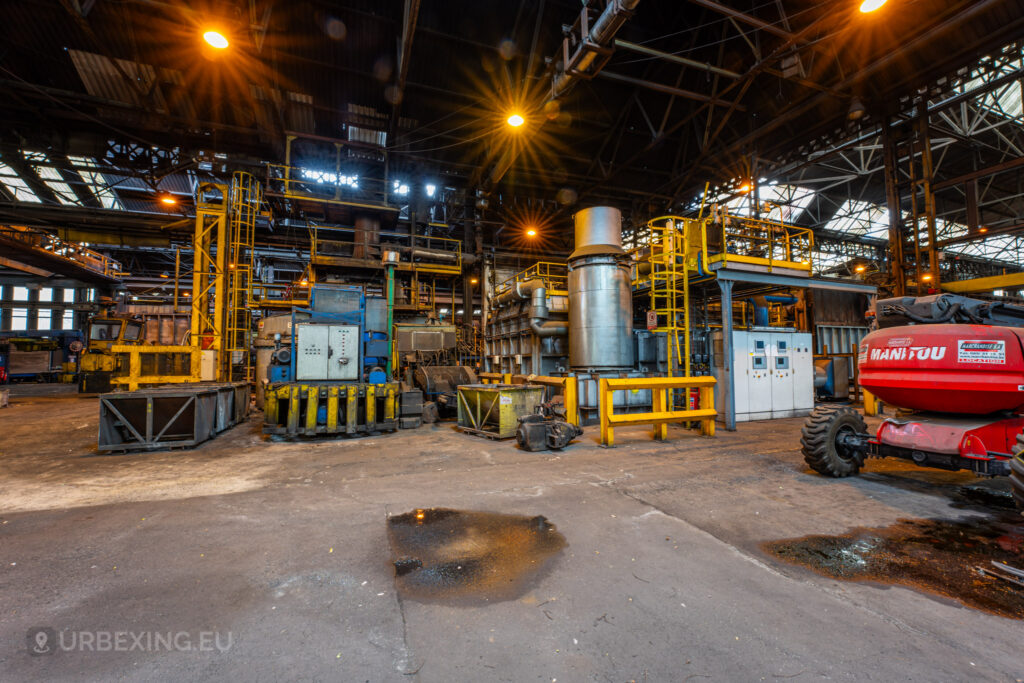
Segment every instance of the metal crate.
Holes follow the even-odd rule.
[[[472,384],[458,386],[458,425],[465,432],[498,439],[514,438],[519,417],[534,413],[545,397],[545,387],[502,384]]]
[[[101,453],[193,447],[245,420],[249,408],[250,390],[248,383],[233,383],[181,384],[100,395],[100,411],[98,449]]]

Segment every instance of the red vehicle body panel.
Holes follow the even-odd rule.
[[[861,386],[888,404],[919,411],[973,415],[983,415],[1001,411],[1020,411],[1024,405],[1024,328],[1017,328],[959,324],[939,324],[888,328],[875,331],[863,339],[859,349],[859,379]]]

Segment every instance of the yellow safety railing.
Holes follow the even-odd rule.
[[[111,377],[111,383],[119,385],[125,385],[128,391],[135,391],[142,385],[150,385],[199,382],[201,378],[201,349],[196,346],[172,346],[157,345],[153,346],[133,345],[113,345],[110,351],[115,354],[123,354],[129,356],[128,374]],[[143,374],[143,356],[153,356],[153,365],[158,365],[162,355],[172,366],[178,365],[181,372],[172,374]],[[175,362],[175,357],[182,358],[188,356],[188,364],[187,373],[181,362]]]
[[[511,375],[511,384],[537,385],[561,389],[565,408],[565,418],[568,423],[579,426],[578,391],[578,385],[576,377],[559,377],[528,375]]]
[[[497,285],[494,292],[495,295],[500,294],[512,288],[516,283],[536,279],[542,281],[549,294],[558,291],[567,291],[568,274],[566,264],[541,261],[518,273],[514,276]]]
[[[388,203],[388,179],[346,175],[344,170],[320,171],[282,164],[267,164],[265,183],[268,195],[286,197],[291,199],[361,208],[371,208],[398,212],[399,208]]]
[[[721,214],[702,221],[703,242],[705,258],[710,262],[733,262],[812,271],[813,232],[809,229],[768,220]]]
[[[131,274],[122,270],[120,262],[93,250],[79,243],[66,241],[54,235],[38,229],[17,225],[1,225],[0,230],[0,237],[22,243],[35,249],[48,252],[110,278],[121,278]]]
[[[654,439],[663,440],[667,437],[667,427],[669,423],[700,421],[702,435],[714,436],[717,413],[714,407],[714,387],[717,381],[712,377],[679,377],[675,378],[639,378],[601,379],[599,385],[600,417],[600,441],[603,446],[614,446],[614,430],[615,426],[640,425],[654,425]],[[653,410],[649,413],[614,414],[614,392],[619,391],[629,391],[647,389],[652,390]],[[699,389],[699,408],[692,410],[672,410],[672,389]],[[689,391],[686,400],[689,405]]]

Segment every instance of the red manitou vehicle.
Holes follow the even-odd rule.
[[[953,470],[970,470],[982,476],[1010,476],[1015,502],[1024,508],[1024,308],[945,294],[918,298],[908,297],[883,300],[876,303],[876,329],[861,342],[858,361],[860,385],[884,402],[902,409],[899,416],[884,419],[875,434],[869,434],[861,414],[847,406],[824,405],[816,408],[803,426],[801,444],[805,460],[811,468],[826,476],[843,477],[858,474],[866,456],[904,458],[922,466]]]

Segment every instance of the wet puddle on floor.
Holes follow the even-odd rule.
[[[431,601],[490,602],[514,599],[526,592],[566,545],[566,540],[546,518],[440,508],[416,510],[389,518],[387,524],[398,591],[405,597]]]
[[[1024,578],[992,563],[997,562],[1018,570],[1024,569],[1024,518],[1014,515],[1003,515],[954,520],[902,520],[888,527],[858,529],[846,534],[835,536],[816,535],[765,543],[761,546],[768,554],[836,579],[908,586],[926,592],[954,600],[971,607],[1006,617],[1024,619]]]

